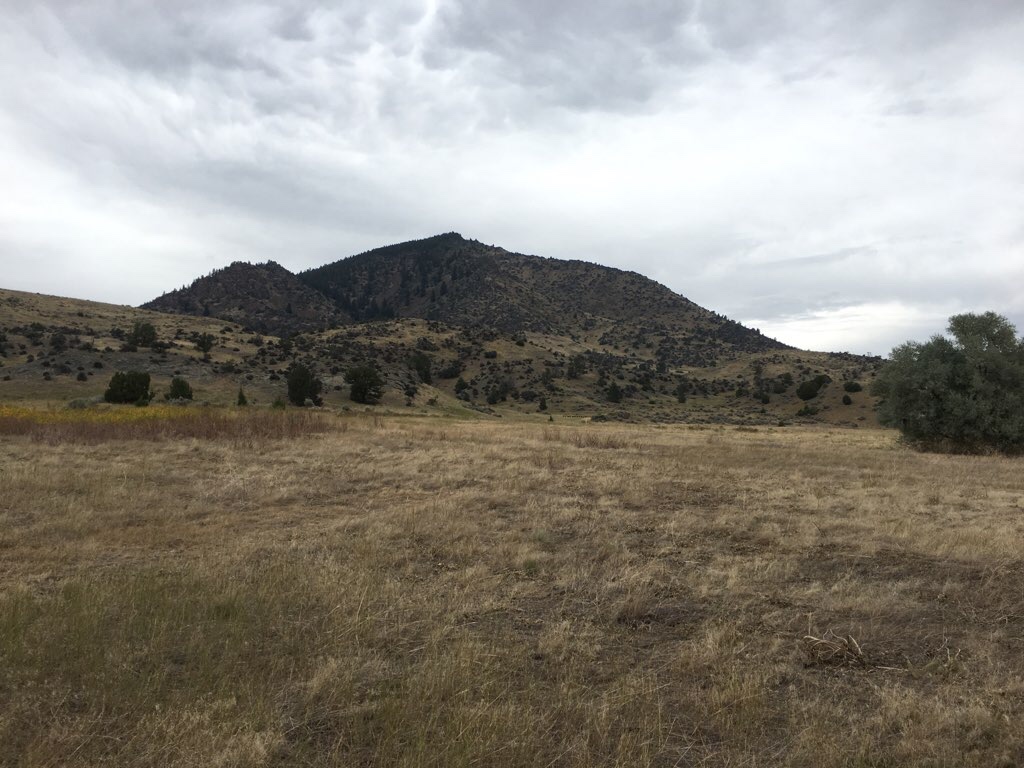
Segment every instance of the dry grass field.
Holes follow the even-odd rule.
[[[547,426],[327,414],[254,433],[228,411],[221,427],[175,431],[122,428],[8,426],[0,439],[0,766],[51,766],[1008,766],[1024,764],[1024,466],[1019,459],[922,455],[900,446],[889,431],[784,428]]]

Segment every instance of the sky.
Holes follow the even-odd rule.
[[[516,252],[589,261],[640,272],[703,305],[801,348],[886,355],[895,344],[941,332],[952,313],[994,310],[1024,328],[1024,6],[1020,0],[716,0],[557,0],[350,0],[336,3],[175,0],[0,0],[0,287],[136,305],[234,261],[276,261],[295,272],[384,245],[450,231]]]

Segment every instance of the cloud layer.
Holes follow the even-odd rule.
[[[992,309],[1010,315],[1024,331],[1024,161],[1024,111],[1017,95],[1024,91],[1024,8],[1017,0],[826,3],[822,0],[647,2],[444,0],[351,1],[336,9],[303,2],[87,2],[11,0],[0,13],[0,158],[9,198],[0,209],[0,257],[4,286],[136,304],[235,259],[276,260],[296,270],[392,242],[453,230],[521,252],[594,261],[645,273],[702,304],[802,347],[884,353],[902,339],[927,337],[957,311]]]

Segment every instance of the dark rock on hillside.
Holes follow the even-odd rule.
[[[272,261],[264,264],[237,262],[194,281],[190,286],[166,294],[143,305],[145,309],[181,314],[204,315],[225,319],[247,326],[258,332],[278,335],[319,330],[350,322],[350,318],[325,296],[311,288],[282,266]]]

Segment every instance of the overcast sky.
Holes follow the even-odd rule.
[[[296,271],[389,243],[450,231],[519,252],[592,261],[645,273],[697,302],[799,347],[886,354],[895,343],[940,332],[953,312],[995,309],[1024,328],[1024,5],[1020,0],[749,0],[613,2],[609,0],[355,0],[323,5],[303,2],[0,0],[0,286],[136,305],[233,260],[275,260]]]

